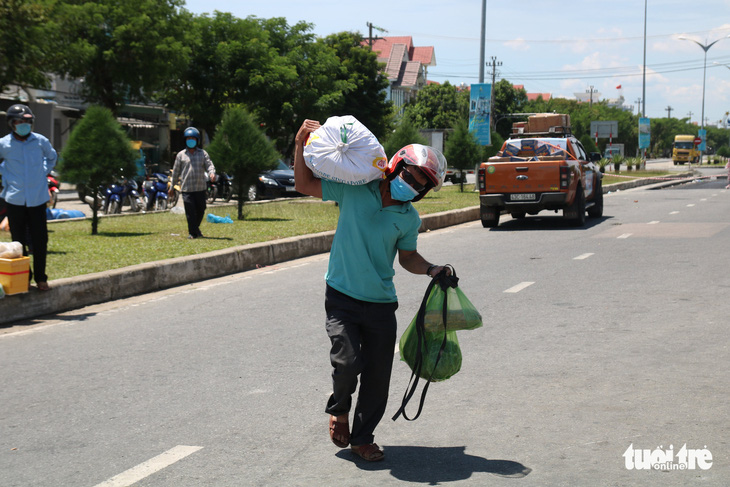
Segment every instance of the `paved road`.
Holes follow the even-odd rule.
[[[139,486],[205,486],[514,485],[726,486],[730,473],[727,328],[729,279],[726,252],[730,242],[727,214],[730,193],[713,181],[660,191],[634,190],[607,194],[605,217],[579,230],[564,225],[562,218],[547,213],[486,230],[477,222],[423,234],[418,241],[424,255],[456,266],[463,288],[484,315],[485,328],[458,333],[464,358],[461,371],[448,381],[431,385],[422,417],[412,423],[385,419],[375,433],[388,458],[378,465],[362,464],[328,442],[323,408],[329,389],[326,336],[322,326],[324,255],[67,313],[30,325],[0,330],[0,403],[0,486],[70,486],[125,485],[140,477]],[[627,469],[624,456],[629,449],[679,452],[684,444],[695,455],[711,452],[713,464],[708,470],[639,471]],[[399,333],[403,331],[417,308],[427,281],[398,269],[396,280],[400,298]],[[410,373],[396,355],[388,414],[395,412]]]

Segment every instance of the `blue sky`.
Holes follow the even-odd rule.
[[[570,97],[594,88],[604,98],[624,97],[637,114],[638,100],[643,98],[644,0],[583,0],[579,2],[544,0],[487,0],[485,57],[488,63],[494,55],[498,64],[497,78],[524,85],[528,92],[548,92],[555,96]],[[437,65],[428,69],[430,80],[455,84],[478,84],[482,0],[363,1],[357,2],[326,0],[186,0],[186,8],[194,13],[230,12],[238,17],[256,16],[260,18],[285,17],[290,25],[302,20],[314,24],[313,32],[320,36],[343,31],[358,31],[367,36],[367,21],[385,30],[381,35],[396,36],[410,35],[417,46],[434,46]],[[699,45],[677,37],[684,35],[706,45],[720,39],[708,52],[705,91],[705,118],[708,125],[716,125],[730,109],[730,37],[730,0],[703,0],[696,2],[681,0],[647,0],[646,33],[646,116],[666,118],[670,105],[672,118],[690,117],[697,124],[701,119],[704,51]],[[485,66],[485,83],[491,80],[491,67]]]

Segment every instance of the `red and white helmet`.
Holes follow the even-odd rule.
[[[403,164],[413,165],[419,167],[424,174],[429,178],[430,184],[427,189],[433,188],[434,191],[439,191],[443,183],[447,166],[447,161],[441,152],[432,147],[419,144],[411,144],[402,148],[391,158],[385,171],[386,178],[391,179],[399,173]]]

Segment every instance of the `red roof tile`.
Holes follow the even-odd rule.
[[[420,62],[424,65],[429,66],[435,66],[436,64],[433,46],[428,46],[424,47],[414,47],[412,51],[411,60]]]

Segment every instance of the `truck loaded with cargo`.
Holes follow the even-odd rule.
[[[591,217],[601,217],[603,213],[602,175],[596,163],[601,154],[589,155],[579,141],[571,133],[569,116],[564,114],[538,114],[529,117],[527,123],[517,128],[495,156],[480,165],[477,177],[477,182],[480,195],[480,215],[483,227],[497,227],[502,211],[510,213],[513,218],[523,218],[527,215],[534,215],[543,210],[562,211],[564,217],[577,226],[585,226],[586,214]]]

